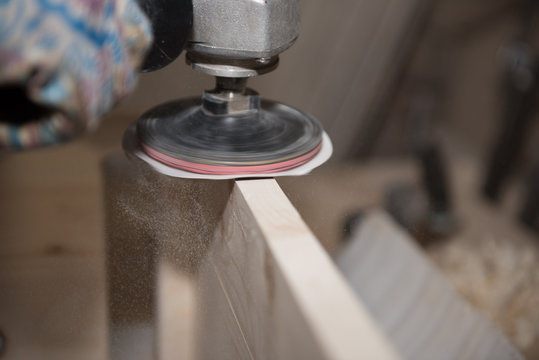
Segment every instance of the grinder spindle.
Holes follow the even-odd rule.
[[[163,104],[145,113],[137,122],[136,131],[141,148],[149,157],[172,168],[203,174],[227,175],[264,174],[280,172],[301,166],[314,158],[320,151],[325,136],[320,123],[310,115],[287,105],[261,99],[256,91],[246,87],[247,79],[274,70],[278,64],[278,54],[291,46],[298,36],[299,28],[299,0],[274,0],[267,2],[256,0],[194,0],[192,4],[193,14],[193,26],[191,35],[185,46],[187,51],[186,60],[193,69],[217,77],[215,89],[204,92],[202,98],[183,99]],[[151,61],[147,68],[152,68]]]

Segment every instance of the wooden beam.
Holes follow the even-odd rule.
[[[198,276],[200,326],[198,330],[200,359],[395,359],[397,356],[368,313],[355,297],[331,260],[273,179],[235,181],[235,185],[210,248],[202,262]]]
[[[175,315],[182,304],[166,301],[161,297],[169,292],[162,287],[175,285],[158,277],[178,273],[179,287],[188,292],[191,286],[194,290],[195,345],[185,344],[179,351],[188,354],[193,350],[198,359],[397,359],[396,354],[318,241],[310,231],[274,179],[230,181],[209,181],[174,179],[158,174],[145,164],[118,156],[107,159],[104,165],[107,218],[107,257],[109,298],[110,359],[168,359],[171,355],[163,345],[163,338],[171,339],[175,337],[166,322],[192,322],[194,318],[182,319]]]
[[[402,228],[397,226],[387,214],[374,212],[365,216],[354,232],[350,241],[336,258],[338,265],[379,325],[403,358],[420,360],[439,359],[500,360],[504,359],[523,360],[522,356],[498,330],[467,303],[461,299],[449,283],[429,261],[424,253]]]

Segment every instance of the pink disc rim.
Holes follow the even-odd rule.
[[[322,141],[316,148],[305,154],[296,158],[280,162],[270,164],[260,165],[234,166],[220,165],[212,165],[197,163],[181,160],[159,152],[143,143],[140,144],[144,152],[152,158],[164,164],[177,169],[194,173],[213,175],[233,175],[266,174],[289,170],[300,166],[312,160],[318,153],[322,146]]]

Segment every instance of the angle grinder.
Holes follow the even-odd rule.
[[[140,158],[156,161],[170,168],[192,173],[215,175],[239,175],[276,174],[300,167],[318,158],[317,165],[328,159],[332,144],[318,121],[310,115],[287,105],[261,99],[257,92],[246,87],[247,79],[274,70],[278,64],[278,55],[292,45],[299,35],[299,0],[139,0],[140,4],[152,23],[154,34],[154,44],[143,67],[143,71],[154,71],[170,63],[185,49],[187,62],[193,69],[216,77],[216,88],[204,92],[202,98],[184,99],[166,103],[147,111],[136,123],[136,132],[139,148],[145,155]],[[133,128],[125,134],[133,134]],[[321,155],[321,148],[327,150]]]

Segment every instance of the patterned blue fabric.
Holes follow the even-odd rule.
[[[0,148],[8,149],[33,147],[58,143],[95,128],[102,116],[133,90],[136,83],[137,71],[151,42],[151,31],[148,21],[134,0],[0,0],[0,90],[5,84],[24,88],[28,101],[47,110],[43,115],[31,120],[12,118],[0,115]]]

